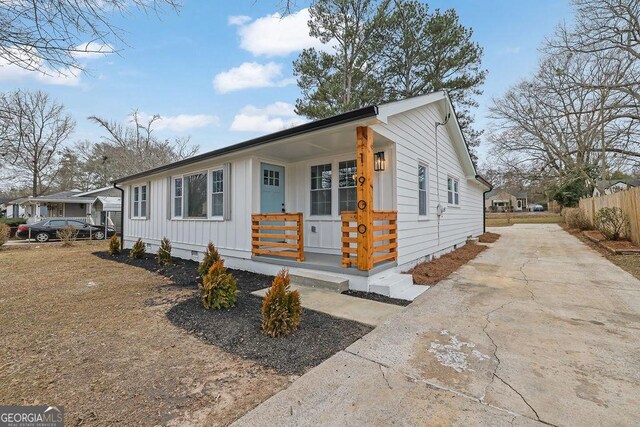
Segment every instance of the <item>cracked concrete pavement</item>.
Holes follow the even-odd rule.
[[[640,416],[640,281],[612,264],[556,225],[517,225],[493,230],[503,235],[493,247],[423,294],[412,304],[361,339],[296,380],[291,386],[263,403],[235,423],[239,426],[270,425],[415,425],[419,424],[488,425],[639,425]]]

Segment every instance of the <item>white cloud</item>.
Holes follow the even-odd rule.
[[[45,84],[71,86],[78,86],[80,82],[79,72],[69,69],[65,69],[61,71],[57,71],[43,64],[38,60],[34,60],[33,65],[37,70],[31,71],[14,64],[10,63],[4,59],[0,59],[0,81],[21,82],[27,80],[33,80]]]
[[[519,54],[522,48],[520,47],[522,46],[516,46],[514,47],[506,47],[500,50],[499,53],[499,54],[506,55],[514,55]]]
[[[228,19],[228,25],[233,25],[240,26],[245,24],[251,21],[252,19],[251,17],[243,15],[238,15],[236,16],[229,16]]]
[[[245,62],[239,66],[218,74],[214,77],[213,82],[214,89],[219,93],[225,93],[250,88],[273,87],[282,87],[296,82],[294,78],[282,78],[282,65],[277,63],[271,62],[264,64],[253,62]]]
[[[76,58],[83,59],[91,59],[104,57],[106,55],[111,54],[115,52],[111,45],[107,44],[103,44],[96,42],[90,42],[86,43],[83,43],[75,47],[76,51],[71,54]]]
[[[219,116],[211,115],[197,114],[193,115],[185,114],[181,114],[174,116],[162,116],[154,123],[153,128],[159,130],[169,130],[179,132],[208,126],[212,125],[219,126],[220,122]],[[144,122],[148,121],[153,116],[140,111],[139,118]]]
[[[271,133],[292,127],[304,123],[305,119],[295,114],[294,106],[285,102],[276,102],[263,108],[259,108],[252,105],[248,105],[241,109],[239,113],[235,115],[234,119],[230,127],[230,131]]]
[[[323,45],[319,40],[310,36],[308,24],[310,17],[309,10],[305,8],[298,12],[283,17],[278,13],[259,18],[251,22],[242,16],[243,20],[235,20],[240,38],[240,47],[250,52],[256,56],[284,56],[303,49],[313,47],[321,49],[328,49],[328,46]],[[229,17],[229,22],[235,17]]]

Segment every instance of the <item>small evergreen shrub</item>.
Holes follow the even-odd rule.
[[[139,238],[135,243],[130,251],[129,257],[133,259],[139,259],[143,257],[146,251],[145,245],[141,239]]]
[[[109,242],[108,253],[113,256],[120,254],[120,248],[121,250],[120,242],[119,238],[114,234],[111,238]]]
[[[210,242],[207,247],[207,249],[204,255],[203,261],[199,264],[198,271],[199,275],[203,277],[208,274],[213,264],[217,262],[220,258],[219,254],[216,249],[214,243]]]
[[[75,242],[78,234],[78,230],[76,228],[69,225],[66,225],[56,232],[57,237],[62,241],[62,247],[69,247],[73,245],[73,242]]]
[[[203,277],[203,282],[199,287],[201,294],[201,301],[205,309],[228,309],[234,306],[236,301],[237,289],[237,283],[235,279],[231,274],[227,272],[222,259],[218,259],[210,268],[208,272]]]
[[[300,297],[297,290],[289,290],[290,283],[289,274],[286,269],[282,269],[274,279],[271,287],[267,293],[262,303],[262,329],[263,333],[271,337],[285,336],[289,335],[299,327],[302,310],[300,303]]]
[[[601,232],[608,240],[619,240],[622,236],[628,232],[629,226],[629,220],[621,208],[617,207],[603,207],[596,214],[595,223],[597,230]]]
[[[165,237],[161,241],[160,247],[157,254],[157,260],[159,264],[167,266],[171,264],[171,252],[172,248],[171,243],[169,239]]]
[[[9,239],[10,237],[10,229],[8,225],[0,223],[0,246],[4,245]]]
[[[581,208],[566,208],[562,211],[566,224],[571,228],[582,230],[588,230],[592,228],[591,224]]]

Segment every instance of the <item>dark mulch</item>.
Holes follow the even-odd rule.
[[[452,273],[475,257],[488,247],[480,244],[467,244],[434,260],[422,262],[407,272],[413,275],[413,279],[415,284],[432,286],[436,284],[440,281],[446,278]]]
[[[167,311],[167,317],[175,325],[195,335],[204,341],[217,346],[229,352],[272,368],[281,373],[300,375],[351,344],[372,330],[370,326],[347,320],[335,318],[327,314],[305,309],[303,313],[300,328],[289,337],[271,338],[261,334],[261,307],[262,299],[250,293],[270,286],[274,277],[240,270],[228,269],[236,279],[239,293],[235,307],[229,310],[205,310],[200,303],[198,294],[194,291],[194,296],[185,300],[178,300],[176,304]],[[106,252],[95,252],[96,256],[140,267],[169,278],[178,286],[195,288],[200,280],[197,274],[197,262],[173,258],[173,265],[166,267],[159,266],[153,255],[147,254],[143,259],[130,259],[127,252],[113,257]]]
[[[191,260],[184,260],[176,258],[172,258],[172,265],[168,266],[159,265],[154,254],[145,254],[143,258],[137,259],[129,258],[129,250],[127,249],[120,254],[112,256],[107,251],[94,252],[93,254],[99,258],[111,260],[142,268],[148,271],[156,273],[171,279],[175,286],[184,287],[192,287],[197,288],[197,284],[201,282],[201,279],[197,272],[198,263]]]
[[[382,295],[369,292],[360,291],[352,290],[347,290],[342,292],[342,294],[365,299],[376,301],[384,303],[402,306],[407,306],[413,301],[408,301],[406,300],[393,298]]]

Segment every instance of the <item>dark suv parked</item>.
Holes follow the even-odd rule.
[[[115,233],[114,227],[107,227],[105,237],[105,226],[93,225],[83,221],[60,218],[50,219],[31,224],[20,225],[16,233],[16,237],[25,239],[29,237],[29,230],[32,239],[42,243],[53,239],[57,239],[57,232],[66,226],[72,226],[78,230],[77,238],[90,238],[100,240],[110,237]]]

